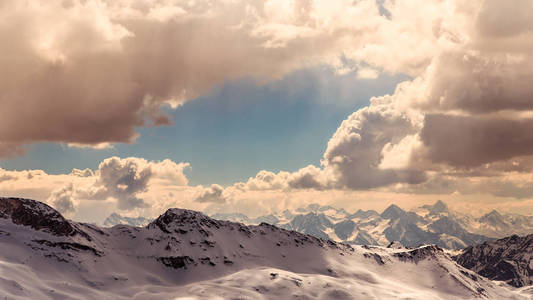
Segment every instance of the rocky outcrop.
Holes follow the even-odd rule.
[[[529,285],[533,283],[533,262],[531,261],[533,254],[533,235],[521,237],[514,235],[513,236],[489,242],[484,243],[466,248],[460,255],[454,257],[458,264],[474,271],[483,276],[493,280],[503,281],[513,286],[518,287]]]
[[[84,236],[85,238],[89,238],[87,234],[79,230],[54,209],[44,203],[28,199],[18,198],[0,198],[0,218],[11,219],[14,224],[28,226],[36,230],[43,230],[57,236],[73,236],[78,234]]]

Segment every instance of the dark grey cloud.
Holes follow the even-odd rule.
[[[533,154],[533,135],[531,130],[533,126],[533,119],[512,119],[487,116],[459,116],[439,114],[427,114],[425,118],[424,126],[421,132],[421,138],[427,151],[427,155],[431,161],[446,163],[459,168],[464,167],[469,168],[496,161],[505,160],[515,157]]]

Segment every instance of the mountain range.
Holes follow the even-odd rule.
[[[312,204],[292,211],[286,210],[277,214],[271,214],[253,218],[241,213],[222,213],[212,214],[211,218],[231,221],[251,225],[256,225],[264,222],[285,229],[292,230],[322,238],[353,245],[373,245],[386,246],[392,242],[398,241],[405,246],[414,247],[424,244],[434,244],[440,247],[450,249],[462,249],[468,246],[514,234],[523,235],[533,233],[533,217],[513,214],[501,214],[494,210],[478,218],[450,210],[443,201],[438,201],[432,205],[425,205],[411,211],[406,211],[395,205],[391,205],[381,213],[371,210],[359,210],[351,214],[344,209]],[[134,226],[138,226],[138,219],[132,219],[136,222],[128,222],[129,219],[113,214],[105,221],[104,225],[128,224]],[[142,219],[145,223],[150,220]]]
[[[252,225],[213,219],[199,212],[174,208],[168,210],[144,227],[118,225],[108,228],[68,220],[48,205],[34,200],[15,198],[0,198],[0,291],[6,299],[260,299],[468,299],[476,298],[495,299],[526,299],[526,294],[507,285],[496,283],[456,263],[448,252],[435,245],[406,248],[396,243],[389,247],[348,245],[281,228],[265,223]],[[398,209],[386,210],[395,221],[404,217]]]

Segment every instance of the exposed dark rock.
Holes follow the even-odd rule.
[[[429,245],[431,246],[427,246],[407,251],[403,252],[394,253],[393,256],[397,257],[399,260],[418,263],[420,261],[430,257],[434,257],[439,254],[443,254],[444,253],[443,249],[439,247],[434,245]]]
[[[483,276],[493,280],[503,281],[513,286],[518,287],[529,285],[533,283],[533,263],[530,262],[533,255],[533,235],[529,235],[524,237],[513,236],[468,247],[459,255],[454,257],[458,264],[464,267],[472,270]]]
[[[80,251],[85,251],[90,252],[96,256],[100,257],[104,254],[103,253],[90,246],[84,245],[79,243],[71,242],[54,242],[46,240],[32,240],[33,242],[49,247],[53,247],[60,248],[66,250],[71,250],[79,252]]]
[[[211,261],[210,257],[202,257],[204,258],[199,258],[200,263],[203,264],[207,264],[211,266],[216,266],[216,264],[212,261]]]
[[[86,233],[76,228],[57,211],[44,203],[33,200],[20,198],[0,198],[0,218],[10,218],[14,224],[29,226],[36,230],[42,230],[57,236],[72,236],[79,234],[89,240],[91,239]]]
[[[363,256],[367,258],[372,258],[380,265],[386,264],[385,263],[383,259],[379,254],[375,253],[364,253]]]
[[[168,257],[160,257],[156,259],[166,266],[172,268],[177,269],[182,268],[187,269],[187,265],[193,264],[195,263],[193,259],[191,257],[187,256],[172,256]]]

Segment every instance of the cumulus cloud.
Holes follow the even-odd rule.
[[[75,212],[75,209],[72,198],[73,198],[74,189],[72,183],[62,188],[53,192],[47,200],[47,202],[51,204],[56,210],[63,214],[71,214]]]
[[[23,197],[45,201],[67,216],[88,222],[93,222],[102,218],[114,211],[135,215],[144,214],[148,216],[159,213],[171,206],[177,207],[202,208],[193,206],[194,199],[198,194],[199,187],[188,186],[188,180],[184,172],[189,167],[188,163],[182,162],[178,163],[167,159],[160,161],[150,161],[135,157],[122,158],[116,157],[111,157],[102,161],[96,170],[86,169],[74,169],[68,174],[48,174],[41,170],[25,170],[21,171],[0,169],[0,195]]]
[[[147,161],[145,159],[132,157],[122,159],[117,157],[111,157],[101,162],[97,170],[94,174],[96,179],[93,185],[88,188],[78,191],[87,198],[104,200],[110,197],[117,200],[117,208],[123,210],[130,210],[139,207],[146,207],[147,203],[138,195],[148,190],[150,182],[156,180],[163,180],[175,186],[184,186],[188,184],[188,180],[182,171],[190,165],[187,163],[176,163],[167,159],[159,162]],[[77,177],[80,172],[73,170],[73,172]],[[86,171],[81,173],[89,174]]]
[[[237,183],[235,187],[251,191],[314,189],[346,189],[359,190],[384,188],[415,193],[488,193],[496,196],[521,198],[533,196],[522,173],[531,171],[533,143],[530,132],[533,124],[533,90],[529,81],[533,67],[533,35],[530,18],[522,12],[530,9],[530,2],[518,0],[511,1],[513,8],[493,0],[465,2],[451,1],[427,1],[415,10],[408,10],[417,4],[412,1],[385,1],[383,5],[392,26],[379,28],[389,33],[402,31],[407,41],[398,37],[390,38],[403,46],[416,41],[422,46],[413,49],[425,48],[425,42],[434,42],[425,54],[415,53],[420,60],[415,65],[405,51],[396,64],[381,56],[358,52],[356,56],[375,68],[398,71],[412,75],[413,79],[399,84],[394,94],[373,98],[368,106],[356,111],[343,122],[329,141],[320,166],[309,166],[294,172],[273,172],[262,171],[244,183]],[[432,30],[414,30],[405,18],[414,18]],[[377,52],[388,43],[382,40],[376,40],[367,47]]]
[[[138,194],[147,190],[149,180],[154,175],[149,165],[145,161],[134,158],[121,159],[116,157],[112,157],[103,161],[99,166],[98,171],[98,178],[90,197],[97,199],[105,199],[109,197],[113,197],[117,200],[118,208],[125,210],[146,206],[146,204],[142,199],[138,197]]]
[[[225,203],[226,201],[226,197],[224,188],[221,186],[216,184],[212,184],[210,187],[206,188],[203,189],[200,193],[195,199],[195,201],[203,203]]]
[[[489,0],[465,3],[457,1],[429,1],[421,10],[429,8],[426,20],[433,20],[432,34],[422,31],[405,33],[412,36],[428,34],[427,40],[435,39],[435,48],[426,59],[419,72],[412,72],[414,79],[399,84],[393,95],[373,98],[369,106],[358,110],[344,121],[330,140],[319,169],[307,177],[309,184],[302,187],[324,187],[311,180],[327,172],[331,176],[326,188],[367,189],[406,184],[424,191],[445,193],[460,190],[470,193],[476,189],[500,196],[524,197],[530,190],[515,176],[509,176],[510,172],[529,169],[532,144],[533,90],[529,81],[533,68],[531,19],[520,11],[527,11],[531,5],[528,1],[512,1],[513,8],[502,8],[502,2]],[[401,28],[404,9],[410,5],[386,0],[384,5],[392,22]],[[369,60],[376,66],[392,67],[388,60]],[[456,178],[467,179],[468,184],[457,184]],[[496,177],[503,181],[495,185]]]

